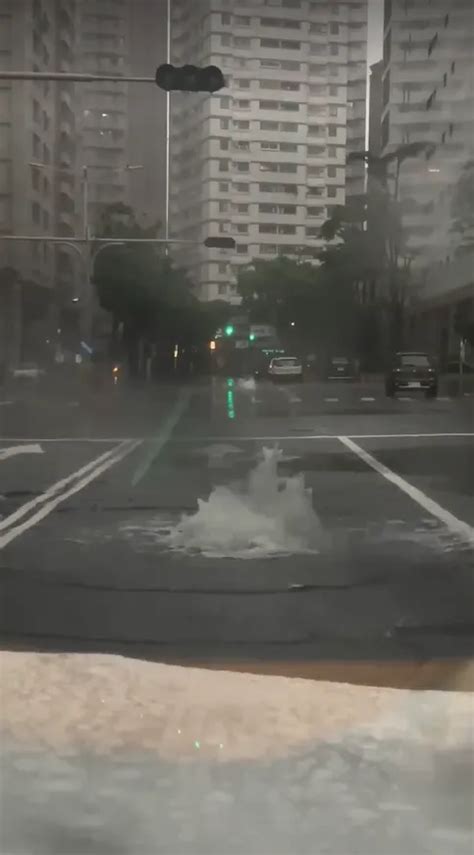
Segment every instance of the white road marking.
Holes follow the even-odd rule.
[[[474,547],[474,528],[467,523],[459,519],[428,496],[419,489],[394,472],[347,436],[339,436],[339,441],[355,454],[367,465],[388,481],[396,486],[431,515],[436,518],[450,531],[460,537]]]
[[[360,400],[362,402],[374,402],[376,398],[372,397],[361,397]]]
[[[17,445],[5,448],[0,448],[0,461],[8,458],[22,454],[44,454],[40,444],[36,443],[37,444],[25,444]]]
[[[439,397],[435,400],[442,402],[447,402],[451,401],[451,398],[447,396],[443,396]]]
[[[57,443],[98,443],[115,444],[130,441],[136,437],[53,437],[39,438],[3,437],[0,434],[0,443],[39,443],[41,444],[59,442]]]
[[[446,438],[470,438],[474,437],[474,432],[440,432],[438,433],[407,433],[373,434],[348,434],[347,436],[352,439],[401,439]],[[282,441],[319,440],[326,440],[339,439],[339,434],[302,434],[280,435],[263,435],[241,436],[235,438],[239,443],[243,442]],[[201,437],[180,437],[172,441],[176,443],[217,442],[228,442],[229,436],[203,436]]]
[[[406,396],[400,396],[396,399],[403,402],[412,401],[413,399],[413,398]]]
[[[0,406],[8,406],[13,405],[13,401],[8,401],[8,400],[6,401],[0,401]]]
[[[92,469],[94,469],[114,456],[121,447],[128,447],[132,440],[114,447],[88,463],[80,469],[74,472],[52,485],[42,494],[36,497],[20,507],[16,511],[6,518],[0,521],[0,531],[4,530],[23,517],[40,505],[52,498],[58,493],[64,490],[74,481],[86,475]]]
[[[333,397],[327,397],[323,399],[325,400],[323,401],[328,402],[339,402],[339,398]]]
[[[4,535],[0,536],[0,549],[4,548],[10,542],[38,523],[48,515],[60,504],[73,495],[81,490],[107,470],[121,461],[130,454],[140,445],[141,441],[135,440],[121,445],[104,459],[105,455],[92,462],[89,466],[89,470],[86,475],[73,483],[71,487],[58,495],[54,495],[49,501],[44,501],[48,491],[41,497],[42,505],[38,511],[18,525],[11,528]],[[23,516],[28,511],[24,510],[33,504],[39,504],[38,499],[23,506],[14,514],[2,521],[0,527],[5,528],[4,523],[11,524],[13,517]],[[57,494],[58,483],[49,489]],[[73,477],[77,478],[80,471],[69,477],[69,483]],[[91,465],[95,467],[90,469]]]

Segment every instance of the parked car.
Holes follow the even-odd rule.
[[[329,360],[326,376],[327,380],[355,381],[358,377],[359,373],[358,365],[355,359],[345,356],[332,356]]]
[[[19,382],[37,382],[45,376],[45,371],[38,364],[31,362],[23,362],[11,371],[11,380]]]
[[[392,397],[399,391],[405,390],[416,391],[423,391],[427,397],[436,397],[438,390],[438,374],[433,361],[428,354],[421,352],[398,352],[395,357],[386,375],[385,382],[385,389],[387,396]]]
[[[287,356],[283,357],[272,358],[268,369],[270,377],[275,380],[279,380],[288,379],[300,381],[303,379],[303,368],[302,361],[296,357]]]

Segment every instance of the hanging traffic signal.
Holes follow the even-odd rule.
[[[207,92],[212,93],[222,89],[225,85],[225,80],[222,71],[216,66],[212,65],[201,68],[193,65],[187,65],[176,67],[170,64],[161,64],[156,71],[155,80],[158,87],[166,91]]]
[[[252,332],[249,335],[249,341],[254,342],[256,338],[256,334]]]
[[[234,326],[230,324],[226,326],[224,331],[226,336],[232,336],[234,332]]]

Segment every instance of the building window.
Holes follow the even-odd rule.
[[[320,235],[320,231],[318,227],[308,227],[305,229],[305,233],[306,237],[313,238],[318,238]]]
[[[245,140],[236,140],[238,141],[234,141],[233,146],[234,149],[242,151],[249,151],[250,149],[250,145],[249,141]]]
[[[234,25],[239,26],[250,26],[251,20],[249,16],[234,15]]]
[[[233,120],[233,128],[239,130],[247,130],[250,128],[250,124],[249,120]]]
[[[331,43],[330,46],[330,54],[334,56],[339,54],[339,45],[335,43]]]
[[[227,285],[223,284],[218,284],[218,293],[219,295],[223,295],[227,293]]]
[[[309,187],[307,190],[307,195],[310,197],[320,197],[324,195],[324,188],[319,186],[314,186],[316,187]]]
[[[331,22],[330,25],[330,32],[332,35],[336,35],[339,34],[339,24],[336,22]]]
[[[307,173],[308,177],[323,177],[325,172],[324,167],[320,166],[308,166],[307,169]]]
[[[246,193],[249,192],[249,185],[245,183],[237,182],[235,182],[233,186],[236,192],[242,193]]]
[[[251,44],[251,42],[250,38],[242,37],[234,37],[233,42],[234,47],[236,48],[245,49],[250,48]]]
[[[301,25],[299,20],[295,19],[287,19],[264,17],[266,18],[260,18],[260,25],[262,26],[291,29],[299,29]]]
[[[228,201],[221,201],[223,200],[219,201],[219,212],[223,213],[228,211],[229,205]]]
[[[335,105],[329,105],[329,116],[336,117],[337,117],[338,113],[338,107]]]
[[[231,15],[228,13],[222,13],[221,16],[221,21],[222,25],[226,26],[231,24]]]
[[[224,172],[229,171],[229,160],[224,159],[220,159],[219,162],[219,170],[220,172]]]
[[[229,119],[220,119],[220,128],[223,129],[229,129]]]
[[[307,155],[311,157],[317,157],[324,156],[326,152],[326,147],[323,145],[308,145],[307,150]]]
[[[227,139],[221,139],[220,142],[220,149],[223,150],[228,150],[229,148],[229,140]]]
[[[327,176],[331,178],[335,178],[337,175],[337,170],[335,166],[330,164],[327,168]]]
[[[311,206],[307,208],[307,216],[310,218],[319,218],[324,216],[324,207],[318,206]]]
[[[327,189],[327,196],[333,198],[337,196],[337,192],[338,188],[333,186],[329,186]]]
[[[232,209],[233,212],[237,214],[247,214],[249,209],[249,205],[245,203],[236,203],[238,204],[233,204]]]
[[[237,99],[234,103],[236,109],[246,110],[250,109],[250,101],[245,99]]]
[[[220,97],[220,105],[221,109],[229,109],[231,100],[229,96],[223,96],[225,97]]]
[[[242,162],[236,161],[238,162],[234,162],[234,166],[237,172],[249,172],[249,163],[247,162]]]
[[[337,135],[337,127],[333,125],[330,125],[328,128],[328,136],[331,137],[336,137]]]
[[[229,188],[229,184],[226,182],[219,182],[219,192],[228,192]]]
[[[250,79],[235,79],[234,84],[235,88],[245,89],[249,89],[250,87],[250,83],[251,83]]]
[[[242,234],[247,234],[248,232],[248,224],[244,223],[239,223],[236,225],[236,229],[237,233]]]
[[[248,250],[248,245],[246,244],[238,243],[236,246],[236,250],[237,254],[247,254]]]

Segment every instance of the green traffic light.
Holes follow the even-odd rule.
[[[229,325],[225,327],[225,333],[228,337],[229,336],[233,335],[234,331],[234,327],[231,325]]]
[[[250,333],[249,336],[249,340],[251,341],[255,341],[256,337],[256,334],[254,333]]]

